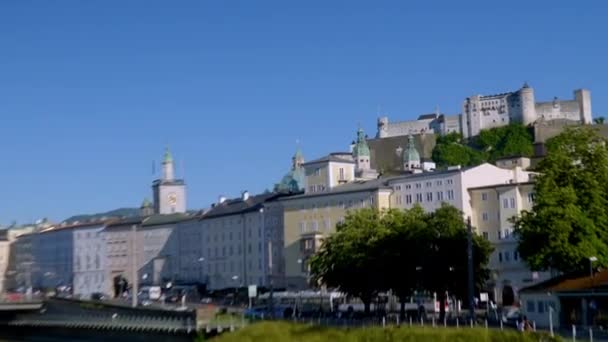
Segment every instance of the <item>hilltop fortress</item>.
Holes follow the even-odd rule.
[[[533,88],[525,83],[522,88],[512,92],[490,95],[476,95],[468,97],[463,101],[461,114],[447,115],[439,112],[421,115],[415,120],[390,123],[387,116],[379,117],[377,127],[377,138],[385,138],[415,134],[433,133],[443,135],[453,132],[461,133],[464,138],[477,136],[481,130],[507,125],[514,122],[519,122],[528,125],[543,121],[564,120],[580,124],[592,124],[591,98],[590,91],[585,89],[574,90],[574,98],[570,100],[561,100],[556,97],[551,101],[543,102],[536,102]]]

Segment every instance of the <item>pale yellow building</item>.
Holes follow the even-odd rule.
[[[306,179],[306,189],[304,194],[286,197],[279,199],[284,208],[284,266],[287,288],[292,289],[304,288],[308,284],[307,279],[309,275],[308,258],[318,250],[324,237],[334,232],[337,223],[343,220],[349,210],[368,208],[387,209],[390,205],[391,188],[387,186],[387,180],[380,179],[368,180],[355,180],[355,163],[349,154],[336,153],[304,164]]]
[[[517,297],[518,290],[550,278],[548,273],[530,271],[517,252],[518,241],[513,234],[513,224],[509,221],[512,217],[517,216],[523,210],[531,210],[535,199],[534,186],[532,181],[468,188],[472,211],[472,226],[477,228],[477,233],[491,242],[495,249],[491,256],[489,266],[492,271],[488,286],[497,302],[509,306]]]

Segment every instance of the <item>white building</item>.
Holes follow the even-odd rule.
[[[73,228],[72,231],[74,244],[73,249],[73,258],[74,280],[73,295],[86,299],[90,298],[92,293],[107,293],[106,272],[105,263],[107,259],[105,253],[106,245],[102,233],[106,223],[101,222],[80,225]]]
[[[173,158],[168,148],[167,148],[165,152],[162,164],[162,177],[154,181],[152,186],[153,192],[153,199],[154,213],[159,214],[185,213],[187,208],[186,203],[186,188],[184,180],[175,178],[174,163]]]
[[[415,204],[419,204],[425,211],[431,212],[440,207],[443,202],[450,204],[462,211],[465,217],[472,216],[469,188],[500,183],[508,183],[516,179],[527,179],[529,173],[519,170],[509,170],[500,168],[487,163],[478,166],[462,168],[458,167],[452,167],[447,170],[441,171],[416,173],[394,178],[389,181],[389,185],[394,189],[391,198],[391,208],[398,208],[411,209]]]

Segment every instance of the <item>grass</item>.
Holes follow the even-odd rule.
[[[523,333],[516,331],[501,331],[492,329],[488,330],[484,328],[446,328],[416,327],[358,328],[352,329],[330,328],[301,324],[287,323],[273,323],[266,322],[251,325],[234,333],[224,334],[211,340],[218,342],[252,342],[256,341],[273,342],[297,341],[308,342],[390,342],[394,341],[407,342],[437,342],[441,341],[450,342],[536,342],[541,341],[546,342],[563,341],[559,338],[552,338],[546,334],[534,333]]]

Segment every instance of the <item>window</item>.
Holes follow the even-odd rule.
[[[313,249],[313,240],[311,239],[308,239],[304,240],[304,249],[305,251],[309,251]]]
[[[339,207],[343,209],[345,209],[345,205],[343,201],[339,201]]]
[[[535,302],[533,301],[528,301],[526,302],[527,312],[532,313],[536,312],[535,311]]]
[[[444,197],[443,199],[443,191],[438,191],[437,194],[437,200],[439,201],[443,201]]]
[[[248,245],[248,253],[251,254],[252,252],[252,246],[250,242]]]
[[[407,184],[405,187],[405,189],[411,189],[411,184]]]
[[[481,195],[483,201],[487,201],[488,195],[488,194],[484,192],[483,194],[482,192],[482,197]]]
[[[505,262],[509,262],[510,260],[510,252],[505,252],[504,255]]]
[[[229,232],[229,240],[232,241],[233,237],[233,236],[232,232]]]
[[[396,191],[401,191],[401,185],[397,185],[395,188]]]
[[[508,200],[509,199],[505,198],[503,200],[503,208],[506,209],[508,208]]]
[[[446,184],[451,185],[453,184],[453,180],[451,179],[447,179],[446,182]]]
[[[413,195],[409,194],[405,196],[406,200],[406,204],[411,204],[412,202],[412,196]]]
[[[260,241],[258,244],[258,252],[261,253],[262,251],[262,244]]]
[[[426,187],[431,187],[432,186],[432,182],[430,181],[426,182],[426,186],[425,184]]]
[[[537,313],[541,314],[545,312],[545,303],[542,301],[538,301],[537,303],[538,309]]]
[[[416,196],[416,201],[417,203],[421,203],[423,199],[423,197],[422,193],[417,193]]]
[[[517,251],[514,251],[513,254],[513,259],[514,261],[518,261],[519,257],[519,255]]]
[[[448,200],[454,200],[454,191],[452,190],[448,190],[447,193]]]
[[[320,168],[316,168],[314,171],[314,175],[317,176],[321,175],[320,174]]]
[[[512,209],[515,208],[515,198],[511,198],[510,200],[510,204]]]
[[[531,192],[529,194],[528,192],[527,198],[528,196],[528,201],[529,203],[533,203],[535,199],[535,193]]]
[[[402,197],[403,196],[399,195],[394,199],[396,199],[396,203],[397,205],[401,205],[402,203]]]
[[[498,230],[498,238],[499,240],[502,239],[502,231],[500,230]]]
[[[499,262],[501,263],[503,260],[503,256],[501,252],[498,253]]]
[[[344,172],[344,168],[340,168],[339,171],[339,180],[343,180],[345,179]]]
[[[482,235],[484,239],[489,240],[489,236],[488,232],[482,232]]]
[[[233,254],[233,246],[230,246],[229,249],[229,255],[232,256]]]
[[[427,192],[426,194],[426,198],[427,202],[432,202],[433,198],[433,193],[431,192]]]
[[[485,211],[482,215],[483,222],[484,221],[488,221],[488,213],[486,212]]]
[[[436,185],[438,186],[442,186],[442,182],[443,184],[442,180],[438,180],[437,182],[436,180]]]
[[[415,185],[416,189],[420,189],[422,187],[421,183],[416,183]]]
[[[316,186],[316,191],[319,192],[323,191],[323,185],[320,185],[320,184]]]

